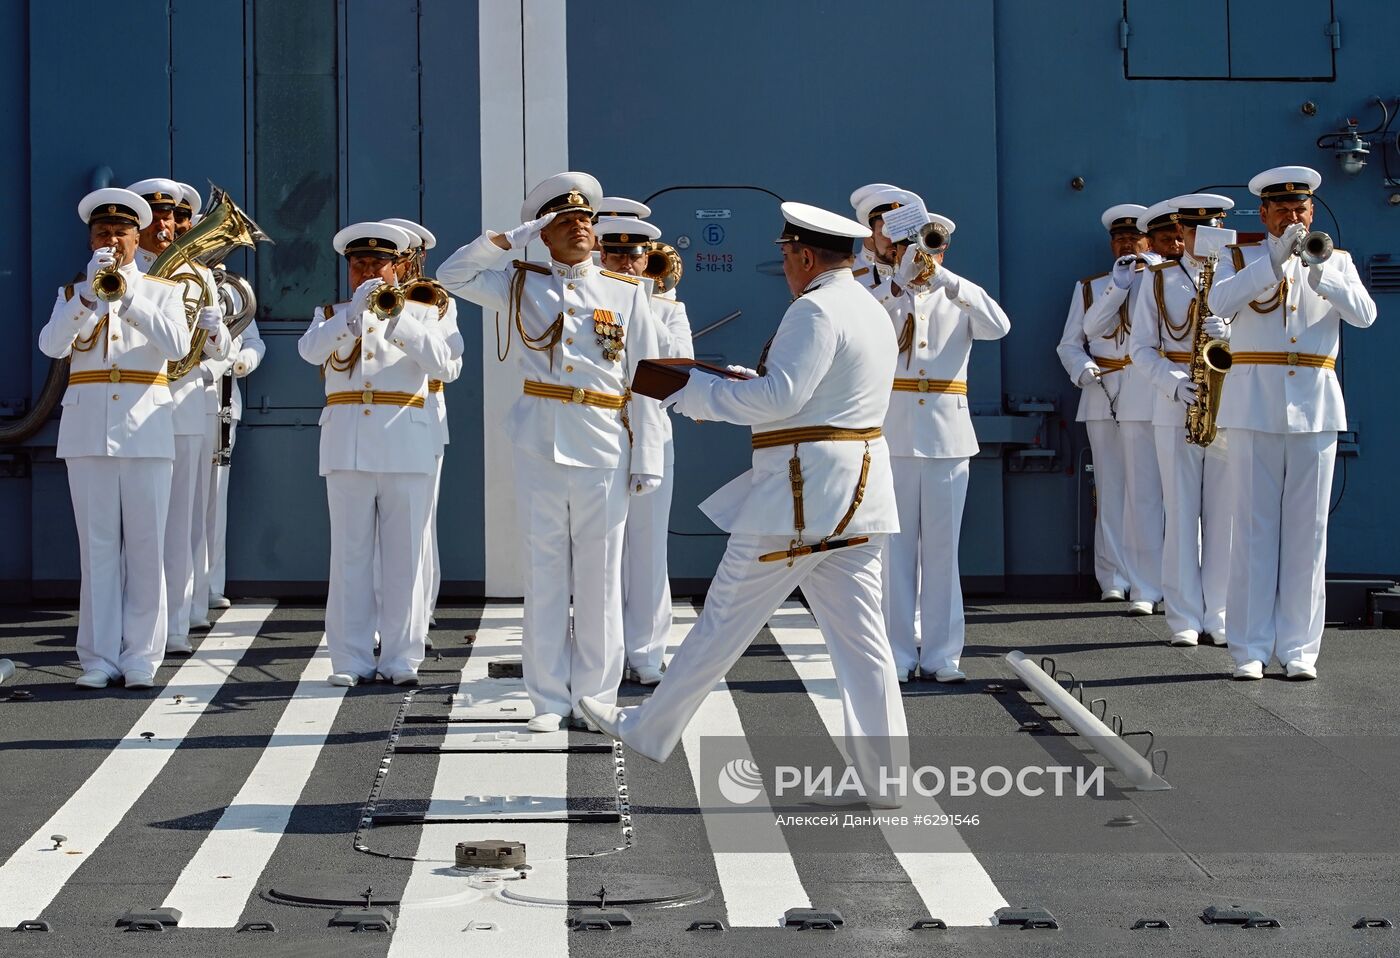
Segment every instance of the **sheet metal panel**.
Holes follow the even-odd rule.
[[[1126,0],[1126,15],[1131,31],[1126,61],[1128,76],[1134,78],[1224,78],[1230,76],[1230,0]],[[1106,42],[1111,36],[1107,23],[1096,35]],[[1063,16],[1063,7],[1055,11]]]
[[[420,207],[418,6],[416,0],[347,0],[344,10],[346,60],[343,65],[345,126],[340,135],[345,152],[347,176],[343,189],[347,212],[345,223],[395,216],[417,217]]]
[[[1331,38],[1325,30],[1333,18],[1332,0],[1229,0],[1229,21],[1231,77],[1236,79],[1255,78],[1333,78],[1335,71]],[[1353,21],[1353,29],[1366,29],[1361,23]]]

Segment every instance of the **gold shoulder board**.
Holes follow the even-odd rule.
[[[604,269],[600,269],[601,274],[636,285],[640,285],[640,278],[618,273]]]
[[[516,260],[511,264],[518,270],[522,269],[547,275],[551,272],[547,267],[526,261]]]
[[[1087,285],[1098,279],[1108,276],[1110,272],[1102,272],[1089,276],[1085,277],[1080,281]]]
[[[1176,260],[1165,260],[1162,262],[1148,266],[1149,270],[1155,273],[1169,268],[1178,264]]]
[[[860,276],[869,273],[870,269],[869,267],[861,267],[861,268],[853,270],[853,276]]]

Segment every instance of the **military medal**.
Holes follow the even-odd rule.
[[[602,349],[603,358],[611,362],[617,361],[622,352],[624,335],[623,326],[612,311],[603,309],[594,309],[594,326],[597,337],[596,342]]]

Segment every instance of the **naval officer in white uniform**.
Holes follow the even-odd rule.
[[[570,716],[582,718],[575,705],[584,694],[614,702],[623,671],[622,548],[629,496],[655,492],[664,477],[663,413],[657,401],[629,394],[636,363],[662,355],[648,291],[637,278],[601,269],[592,260],[596,237],[590,220],[602,193],[597,180],[586,173],[568,172],[552,176],[531,190],[521,209],[522,224],[506,233],[488,232],[446,259],[436,276],[450,292],[494,312],[507,326],[501,360],[514,362],[523,380],[506,425],[514,443],[520,531],[526,545],[523,667],[525,683],[536,713],[529,723],[531,731],[553,732]],[[528,242],[540,237],[551,255],[548,264],[521,260]],[[511,359],[513,339],[521,342]]]
[[[620,710],[609,702],[585,697],[580,704],[598,728],[654,761],[663,761],[672,752],[697,708],[794,588],[801,587],[826,640],[841,690],[847,755],[874,804],[898,803],[877,793],[880,768],[895,769],[907,760],[906,723],[881,609],[881,539],[898,528],[889,458],[881,431],[895,369],[896,339],[878,304],[850,274],[855,244],[869,229],[849,219],[802,203],[783,203],[783,270],[795,299],[784,316],[763,362],[765,375],[745,380],[723,380],[693,371],[688,385],[673,396],[675,410],[692,418],[753,427],[753,469],[727,484],[701,506],[705,513],[731,536],[700,616],[647,703]]]
[[[623,638],[628,665],[639,684],[654,685],[661,679],[663,659],[672,625],[672,603],[668,567],[669,520],[674,488],[674,449],[670,417],[663,414],[664,472],[661,485],[652,494],[634,498],[629,504],[623,547]],[[604,268],[652,282],[643,276],[648,259],[648,243],[661,238],[660,228],[635,217],[599,217],[595,223]],[[668,358],[694,358],[690,327],[684,304],[675,298],[675,290],[661,291],[658,281],[652,292],[651,304],[663,355]]]
[[[113,679],[124,678],[127,688],[150,688],[166,647],[166,602],[162,564],[175,444],[166,362],[184,357],[190,347],[190,334],[178,286],[140,274],[134,263],[139,231],[152,221],[150,207],[140,195],[124,189],[102,189],[86,195],[78,207],[79,216],[87,225],[93,254],[85,272],[58,293],[51,316],[39,335],[39,349],[50,358],[72,360],[63,401],[56,456],[66,461],[80,549],[81,582],[77,650],[82,672],[76,683],[81,688],[103,688]],[[115,279],[103,270],[117,266],[125,292],[106,303],[94,291],[94,282]]]
[[[209,626],[207,596],[196,597],[196,583],[204,587],[206,570],[196,567],[206,561],[205,527],[214,443],[207,420],[215,405],[197,363],[186,375],[170,382],[175,440],[175,453],[164,552],[168,622],[166,651],[174,655],[189,655],[192,650],[189,638],[191,628]],[[166,178],[151,178],[132,184],[128,189],[141,195],[150,205],[153,216],[151,224],[142,230],[135,263],[143,273],[148,272],[175,238],[175,207],[185,197],[179,183]],[[209,328],[201,359],[224,360],[228,355],[232,343],[222,323],[222,312],[217,304],[212,271],[198,264],[194,268],[204,292],[187,285],[184,292],[187,321],[193,329],[195,300],[205,293],[210,304],[197,312],[219,317],[219,321]]]
[[[1104,586],[1104,600],[1130,598],[1129,614],[1151,615],[1162,598],[1161,580],[1164,516],[1153,429],[1154,391],[1142,370],[1133,366],[1130,354],[1131,315],[1141,290],[1146,267],[1163,259],[1151,249],[1152,235],[1142,233],[1143,217],[1149,210],[1136,204],[1124,204],[1107,209],[1102,217],[1116,257],[1112,272],[1082,282],[1077,304],[1071,306],[1071,320],[1076,314],[1093,369],[1078,371],[1083,391],[1080,408],[1093,447],[1100,539],[1096,539],[1096,566],[1102,585],[1106,567],[1098,552],[1101,541],[1113,565],[1113,586]],[[1160,234],[1165,227],[1180,235],[1170,209],[1153,231]],[[1060,353],[1066,369],[1073,373],[1072,352],[1062,341]]]
[[[396,284],[395,262],[415,241],[405,229],[371,221],[348,226],[336,234],[333,247],[348,260],[351,301],[321,307],[298,345],[303,360],[322,368],[327,402],[320,419],[320,473],[326,480],[331,529],[330,573],[326,615],[326,632],[333,672],[329,684],[348,687],[382,674],[396,685],[416,685],[427,627],[421,589],[424,540],[438,450],[435,415],[426,408],[429,378],[440,375],[451,357],[435,307],[409,301],[396,316],[382,316],[371,308],[383,286]],[[374,588],[376,538],[382,560],[382,582],[377,603]],[[373,653],[376,630],[382,643],[377,664]]]
[[[899,357],[884,427],[890,454],[900,528],[887,542],[884,571],[886,626],[901,679],[907,681],[917,667],[924,678],[957,683],[967,678],[959,665],[966,635],[958,559],[960,532],[972,456],[980,451],[968,407],[968,367],[973,341],[999,340],[1011,330],[1008,316],[983,288],[945,267],[943,252],[924,260],[907,241],[900,241],[895,274],[874,291],[896,332]],[[900,191],[883,195],[894,207],[923,202],[916,194]],[[957,226],[947,216],[928,214],[951,238]],[[919,609],[922,642],[915,635],[915,606]]]
[[[883,213],[894,207],[890,201],[875,198],[899,190],[896,186],[883,183],[872,183],[861,187],[851,193],[850,202],[856,214],[856,220],[870,228],[872,235],[861,242],[852,269],[852,275],[864,286],[872,291],[889,278],[895,267],[895,245],[886,238],[881,230]]]
[[[425,620],[429,626],[435,623],[435,611],[441,584],[441,566],[438,539],[437,521],[443,461],[450,439],[445,396],[445,385],[456,381],[462,373],[465,344],[458,328],[456,300],[448,295],[445,304],[438,308],[439,322],[450,351],[450,360],[437,377],[429,380],[427,402],[436,426],[437,452],[432,494],[424,539],[424,565],[422,587],[422,599],[425,609]],[[415,243],[401,259],[396,267],[400,283],[407,283],[424,275],[424,260],[428,251],[436,246],[436,236],[421,224],[403,218],[386,218],[383,222],[402,228],[409,233]],[[425,634],[425,648],[432,649],[431,636]]]
[[[1231,513],[1225,474],[1226,442],[1219,436],[1209,448],[1185,442],[1186,409],[1196,401],[1196,387],[1188,377],[1197,327],[1203,325],[1208,338],[1226,337],[1228,328],[1218,316],[1196,314],[1194,304],[1204,260],[1195,255],[1196,232],[1199,225],[1216,225],[1234,204],[1228,197],[1215,194],[1190,194],[1169,199],[1185,250],[1180,260],[1167,259],[1150,267],[1136,304],[1130,336],[1132,365],[1142,370],[1157,391],[1153,418],[1166,519],[1162,578],[1165,612],[1173,646],[1194,646],[1203,640],[1226,645],[1226,582],[1229,571]],[[1221,257],[1216,264],[1216,280],[1231,273],[1229,257]],[[1144,217],[1152,216],[1158,207],[1152,207]]]
[[[1237,273],[1214,284],[1210,297],[1212,310],[1229,318],[1233,364],[1225,378],[1219,422],[1229,441],[1228,479],[1234,522],[1227,608],[1230,645],[1239,679],[1257,679],[1272,660],[1281,663],[1289,680],[1315,679],[1324,623],[1327,525],[1338,431],[1347,429],[1343,393],[1335,370],[1342,322],[1363,329],[1373,324],[1378,312],[1350,255],[1339,249],[1318,265],[1305,265],[1294,250],[1298,239],[1311,228],[1320,175],[1309,167],[1287,166],[1264,171],[1250,180],[1249,190],[1261,199],[1260,215],[1269,234],[1263,244],[1235,249]]]

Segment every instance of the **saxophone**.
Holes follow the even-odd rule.
[[[1207,338],[1204,331],[1204,318],[1210,315],[1208,301],[1218,257],[1213,253],[1203,264],[1199,277],[1197,294],[1189,309],[1188,321],[1194,324],[1193,342],[1189,372],[1190,381],[1197,386],[1196,402],[1187,408],[1185,426],[1187,442],[1205,447],[1213,442],[1217,433],[1217,421],[1224,378],[1233,361],[1229,345],[1225,340]]]

